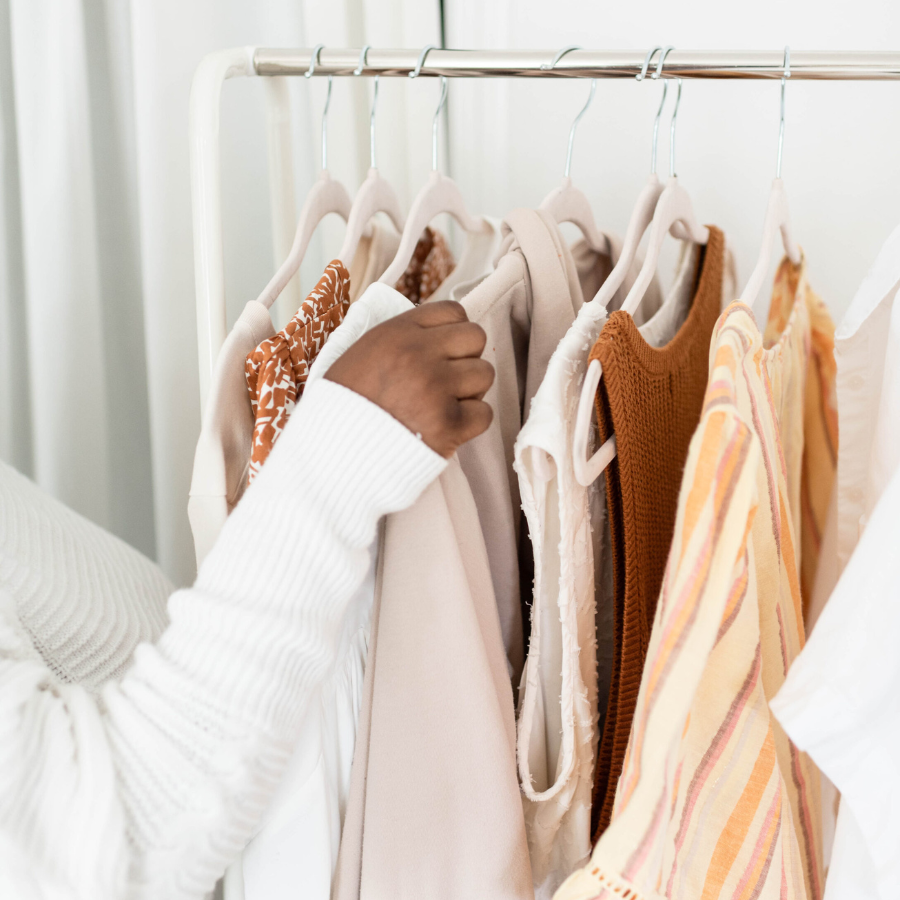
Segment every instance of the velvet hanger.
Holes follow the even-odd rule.
[[[680,185],[675,174],[674,140],[676,120],[682,84],[678,79],[678,92],[670,126],[670,180],[664,188],[656,175],[657,144],[659,121],[666,98],[668,83],[664,83],[663,94],[654,124],[650,179],[640,195],[627,229],[620,258],[593,300],[607,307],[623,283],[634,260],[644,232],[650,227],[648,252],[640,272],[622,306],[623,310],[633,315],[651,282],[657,267],[662,244],[667,234],[705,244],[708,240],[708,230],[698,224],[688,194]],[[593,455],[589,456],[594,400],[603,373],[599,360],[592,360],[588,368],[579,399],[573,445],[573,461],[576,480],[583,486],[591,485],[616,455],[615,435],[611,436]],[[653,79],[659,78],[666,55],[672,50],[672,46],[664,48],[656,47],[649,52],[637,80],[643,80],[653,55],[661,50],[660,59]]]
[[[771,188],[764,221],[760,255],[740,298],[743,302],[752,307],[768,275],[772,259],[772,248],[779,231],[784,252],[794,265],[799,265],[801,258],[801,253],[792,236],[791,219],[784,184],[781,178],[785,117],[785,89],[786,79],[790,77],[790,50],[786,45],[784,56],[784,73],[781,80],[781,94],[780,119],[776,173]]]
[[[608,237],[597,227],[588,197],[574,185],[570,176],[575,134],[578,125],[593,100],[596,89],[596,79],[592,79],[588,100],[575,118],[570,128],[564,177],[561,185],[550,192],[540,205],[540,209],[548,212],[558,224],[568,222],[578,227],[590,248],[596,252],[610,255],[611,251]],[[573,46],[561,50],[550,63],[542,65],[541,69],[553,69],[564,55],[580,47]]]
[[[370,170],[354,198],[348,219],[347,230],[338,257],[348,267],[355,254],[361,239],[372,218],[381,211],[387,215],[398,232],[402,232],[404,222],[398,197],[391,185],[380,175],[376,163],[376,115],[379,81],[377,73],[374,78],[373,100],[370,115]],[[361,51],[358,65],[353,75],[362,75],[366,64],[366,57],[371,45],[366,45]]]
[[[330,176],[327,164],[327,120],[331,97],[333,77],[329,75],[326,99],[322,117],[322,170],[307,195],[300,213],[293,243],[287,257],[258,298],[259,302],[270,308],[300,267],[313,234],[318,226],[328,214],[337,214],[347,222],[351,209],[350,197],[344,185]],[[311,77],[319,60],[319,55],[324,46],[320,44],[315,47],[306,78]]]
[[[445,213],[450,215],[463,229],[467,234],[482,234],[490,229],[484,219],[477,219],[469,213],[457,184],[438,170],[438,126],[440,115],[446,103],[448,86],[446,77],[441,76],[441,93],[438,106],[433,116],[432,129],[432,171],[426,183],[415,198],[401,236],[400,244],[393,260],[378,281],[390,285],[395,285],[407,268],[413,256],[417,244],[424,230],[436,216]],[[409,75],[410,79],[418,77],[427,55],[436,45],[428,45],[420,54],[415,68]]]

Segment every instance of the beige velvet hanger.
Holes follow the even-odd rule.
[[[794,265],[799,265],[801,258],[801,253],[792,236],[790,213],[783,182],[781,178],[785,117],[785,91],[786,79],[790,77],[790,50],[786,45],[784,57],[784,73],[781,80],[781,94],[780,119],[776,175],[771,188],[765,216],[760,255],[740,298],[743,302],[752,307],[768,275],[772,259],[772,248],[776,241],[776,235],[780,232],[784,252]]]
[[[658,129],[669,83],[664,83],[663,94],[654,124],[650,178],[638,199],[627,229],[620,258],[592,301],[608,306],[623,283],[634,260],[644,232],[650,227],[650,247],[639,276],[622,306],[623,310],[633,315],[655,273],[662,242],[667,232],[682,240],[689,239],[704,243],[708,242],[708,230],[697,225],[688,195],[678,184],[674,174],[674,134],[681,84],[679,79],[679,91],[670,127],[670,181],[664,189],[656,174]],[[591,360],[579,398],[573,444],[573,467],[577,482],[586,487],[596,480],[616,454],[615,434],[611,436],[593,455],[589,455],[594,399],[603,373],[599,360]],[[666,55],[673,47],[655,47],[648,54],[638,80],[643,80],[653,55],[661,50],[660,60],[653,78],[659,78]],[[655,260],[650,259],[655,247]]]
[[[570,128],[564,177],[561,185],[549,193],[539,207],[549,213],[558,224],[568,222],[578,227],[590,248],[596,252],[610,255],[611,249],[608,237],[597,227],[588,197],[574,185],[570,176],[575,134],[579,123],[593,100],[596,89],[596,79],[592,79],[588,100],[575,118]],[[546,70],[553,69],[562,57],[569,52],[580,48],[575,45],[559,51],[550,63],[540,66]]]
[[[333,77],[329,75],[326,99],[322,116],[322,170],[307,195],[300,213],[294,239],[289,254],[258,298],[258,302],[270,308],[300,267],[313,234],[318,226],[328,214],[337,214],[347,222],[351,209],[351,199],[346,189],[341,183],[330,176],[327,165],[327,120],[331,97]],[[304,77],[311,78],[319,59],[319,55],[324,46],[320,44],[315,47],[310,65]]]
[[[489,231],[490,227],[485,220],[474,218],[468,211],[459,188],[452,179],[440,173],[438,169],[438,126],[440,115],[446,102],[448,86],[446,77],[442,76],[440,101],[433,117],[432,130],[432,173],[413,202],[406,224],[402,232],[400,244],[393,260],[379,280],[383,284],[394,285],[400,279],[410,262],[423,231],[437,215],[446,213],[456,220],[467,234],[481,234]],[[409,74],[410,79],[418,77],[427,55],[436,46],[428,45],[421,53],[414,70]]]
[[[379,81],[377,73],[374,79],[373,98],[370,116],[370,167],[367,177],[363,182],[354,198],[348,219],[347,231],[338,257],[345,265],[349,265],[355,254],[361,239],[370,221],[377,213],[382,212],[387,215],[398,232],[402,232],[404,222],[398,197],[391,185],[380,175],[376,163],[376,132],[375,128]],[[354,72],[355,76],[363,74],[370,45],[366,45],[361,51],[358,65]]]

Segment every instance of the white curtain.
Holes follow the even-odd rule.
[[[403,0],[152,0],[0,0],[0,455],[72,507],[157,559],[176,582],[190,582],[195,569],[186,506],[199,413],[188,146],[188,98],[193,71],[206,52],[237,45],[283,46],[417,46],[440,42],[439,2]],[[222,97],[223,197],[228,305],[231,318],[262,289],[273,268],[261,79],[227,82]],[[379,164],[407,202],[428,168],[432,91],[395,83],[383,90],[379,108]],[[335,83],[330,126],[330,170],[354,190],[368,165],[368,95],[366,86],[343,79]],[[292,79],[297,203],[319,166],[319,115],[324,97],[325,80]],[[325,231],[301,271],[304,289],[314,280],[341,235],[333,227]]]

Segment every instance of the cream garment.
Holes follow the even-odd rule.
[[[195,454],[188,506],[188,514],[194,540],[198,568],[211,549],[230,513],[242,495],[247,485],[251,453],[254,419],[245,378],[245,359],[264,340],[276,334],[268,308],[254,300],[248,302],[225,340],[217,358]]]
[[[771,706],[790,737],[812,757],[841,794],[836,826],[828,815],[838,802],[833,788],[823,792],[826,839],[830,827],[834,832],[825,899],[893,897],[900,873],[896,849],[900,840],[900,779],[893,764],[886,767],[883,762],[897,758],[900,742],[896,701],[900,680],[888,661],[896,659],[900,625],[894,613],[898,606],[898,549],[900,545],[900,487],[896,473],[900,467],[900,303],[896,299],[900,283],[900,232],[897,228],[889,238],[835,333],[839,437],[836,485],[822,547],[811,612],[820,619]]]
[[[368,234],[364,234],[360,240],[352,262],[349,267],[350,281],[350,297],[351,303],[358,299],[369,285],[375,282],[387,268],[393,259],[400,244],[400,234],[392,228],[373,221]]]
[[[338,664],[309,707],[303,733],[277,795],[242,856],[225,874],[225,900],[275,900],[295,896],[297,884],[304,884],[304,898],[329,897],[347,795],[369,634],[369,617],[374,596],[374,553],[368,574],[351,601],[337,638]],[[196,454],[188,509],[199,563],[213,545],[225,521],[246,488],[254,423],[244,375],[245,357],[275,331],[268,309],[250,300],[228,336],[218,358]],[[358,282],[377,278],[393,257],[399,238],[388,228],[373,226],[372,234],[354,258],[351,274],[351,297],[356,271]],[[492,258],[492,250],[499,242],[499,228],[495,225],[477,241],[468,243],[459,263],[432,296],[449,294],[455,279],[482,277]],[[365,311],[353,312],[357,304],[353,302],[347,315],[352,327],[336,329],[318,355],[333,360],[336,348],[347,349],[347,336],[373,326]],[[406,305],[389,307],[393,314],[412,307],[406,299],[389,288],[391,298],[401,297]],[[315,380],[316,364],[312,365],[307,386]]]
[[[468,291],[465,286],[471,287],[474,283],[481,280],[492,272],[495,258],[499,250],[503,237],[501,220],[491,217],[480,217],[482,230],[465,235],[462,252],[456,266],[442,283],[427,299],[432,300],[459,299]]]
[[[496,413],[488,431],[461,447],[458,456],[475,500],[487,550],[512,684],[519,685],[525,654],[525,641],[520,580],[521,508],[518,479],[513,469],[514,443],[554,350],[587,296],[592,298],[618,259],[619,245],[611,236],[612,256],[595,253],[581,240],[570,251],[551,217],[541,211],[516,210],[506,218],[494,273],[479,283],[456,289],[451,296],[463,304],[471,320],[481,324],[490,335],[483,356],[495,366],[496,379],[486,398]],[[657,309],[662,299],[655,279],[646,298],[645,311],[648,315]],[[620,303],[638,272],[637,262],[623,290],[617,296]]]
[[[379,555],[378,598],[366,672],[366,686],[334,897],[353,898],[531,898],[532,888],[521,804],[515,772],[515,728],[512,696],[485,549],[474,501],[456,457],[408,515],[387,517]],[[374,285],[360,301],[382,302],[391,289]]]
[[[497,379],[486,396],[496,413],[491,430],[466,446],[407,515],[389,517],[385,525],[378,582],[380,598],[367,671],[367,684],[342,845],[336,896],[341,899],[406,896],[421,898],[530,898],[533,893],[522,806],[516,773],[513,699],[488,550],[484,536],[491,528],[472,494],[493,492],[501,499],[493,506],[513,526],[511,454],[523,411],[543,377],[547,361],[582,303],[578,272],[556,224],[540,212],[518,210],[506,219],[507,241],[496,271],[462,299],[470,318],[487,331],[486,357],[497,367]],[[467,467],[481,478],[477,487],[465,472]],[[518,570],[513,543],[509,568]]]
[[[598,733],[598,710],[603,708],[608,691],[612,657],[612,577],[604,494],[597,481],[588,490],[576,483],[572,462],[575,415],[589,352],[608,316],[605,307],[587,302],[554,353],[515,446],[515,465],[535,558],[535,578],[531,636],[519,698],[518,756],[536,895],[547,898],[590,853],[591,794]],[[694,244],[683,247],[673,284],[664,304],[638,330],[651,346],[660,347],[672,339],[690,310],[700,251]],[[618,309],[629,288],[626,283],[611,304]]]

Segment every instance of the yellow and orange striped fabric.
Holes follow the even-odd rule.
[[[809,482],[811,459],[827,494],[835,477],[823,449],[803,445],[836,438],[828,423],[834,372],[828,368],[830,319],[823,304],[807,285],[804,262],[796,268],[785,260],[776,277],[773,322],[784,318],[776,342],[766,347],[749,307],[733,302],[718,320],[710,351],[710,375],[701,422],[693,438],[681,486],[675,532],[655,617],[634,720],[610,824],[595,847],[590,862],[559,887],[554,900],[677,898],[681,900],[820,900],[823,888],[818,769],[788,739],[767,706],[804,643],[800,574],[801,484]],[[820,377],[819,392],[808,391],[808,377]]]

